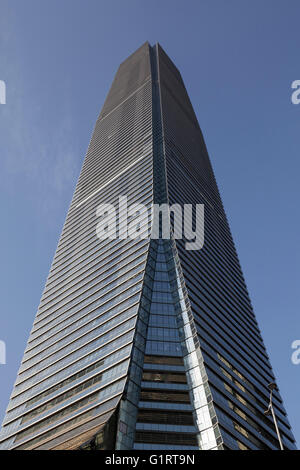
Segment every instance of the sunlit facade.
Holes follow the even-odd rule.
[[[152,47],[146,43],[120,65],[96,124],[57,248],[3,423],[0,449],[83,450],[119,449],[189,449],[193,450],[224,449],[278,449],[278,443],[272,419],[264,415],[268,402],[267,384],[275,380],[251,305],[232,238],[200,128],[179,72],[159,45]],[[184,239],[100,239],[96,236],[97,206],[104,203],[117,205],[120,195],[126,195],[129,203],[142,203],[151,209],[152,203],[205,204],[205,243],[201,250],[187,250]],[[296,448],[279,392],[274,394],[274,405],[284,446],[289,449]],[[150,230],[150,219],[141,230]]]

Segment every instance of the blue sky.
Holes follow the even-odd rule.
[[[291,83],[300,78],[299,44],[300,36],[299,24],[300,4],[298,0],[189,0],[185,1],[171,0],[96,0],[0,0],[0,79],[7,83],[7,104],[0,106],[0,206],[2,221],[0,235],[1,264],[0,275],[1,303],[0,338],[7,344],[7,365],[0,365],[0,414],[2,418],[11,391],[80,169],[95,122],[119,63],[148,39],[150,43],[160,42],[181,71],[205,138],[253,304],[296,438],[300,445],[300,367],[291,363],[291,342],[300,338],[299,239],[300,105],[291,104]]]

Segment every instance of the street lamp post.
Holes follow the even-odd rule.
[[[280,447],[280,450],[284,450],[278,426],[276,417],[273,406],[272,400],[273,390],[276,389],[276,385],[275,383],[271,383],[268,386],[269,391],[270,389],[270,399],[268,409],[263,413],[267,416],[271,414],[273,419],[277,435]]]

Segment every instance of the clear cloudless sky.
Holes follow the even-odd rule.
[[[300,78],[300,4],[299,0],[150,0],[0,0],[0,79],[6,82],[7,91],[6,104],[0,106],[0,204],[1,216],[0,245],[0,302],[1,308],[0,337],[7,345],[7,365],[0,365],[0,412],[3,417],[75,185],[96,119],[119,64],[147,40],[152,44],[158,41],[180,69],[206,141],[255,311],[296,439],[300,444],[300,366],[291,362],[291,343],[300,337],[299,241],[300,105],[291,104],[291,83]]]

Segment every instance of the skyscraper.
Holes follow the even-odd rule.
[[[63,229],[3,423],[0,448],[5,449],[232,449],[278,449],[278,443],[272,419],[264,414],[268,401],[268,385],[274,377],[249,298],[226,217],[200,128],[179,72],[159,45],[152,47],[147,42],[120,65],[96,124]],[[124,233],[125,221],[119,218],[116,225],[119,236],[100,240],[97,236],[97,225],[101,219],[98,210],[100,204],[117,205],[125,195],[129,204],[142,204],[150,209],[152,204],[205,205],[205,241],[202,249],[188,251],[185,238],[176,238],[172,229],[170,238],[128,238]],[[284,446],[288,449],[296,448],[279,392],[274,390],[274,406]],[[148,233],[151,227],[151,218],[139,228],[141,233]],[[191,222],[195,227],[194,212]]]

